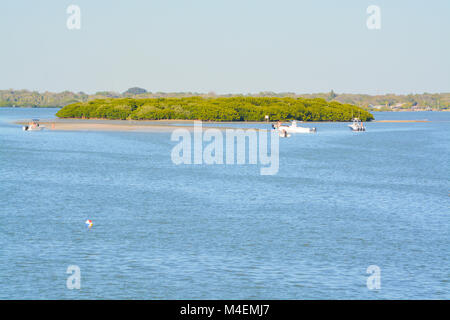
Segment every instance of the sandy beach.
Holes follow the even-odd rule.
[[[176,129],[182,129],[193,130],[193,121],[179,120],[143,120],[139,121],[119,120],[89,119],[57,119],[53,120],[41,120],[39,124],[49,130],[66,131],[127,131],[150,132],[170,132]],[[213,128],[221,130],[230,129],[236,129],[236,127],[222,126],[228,124],[238,124],[235,122],[220,122],[221,126],[214,126],[218,122],[203,122],[205,128]],[[370,122],[391,123],[395,123],[432,122],[428,120],[376,120]],[[26,125],[30,122],[26,120],[21,120],[14,123],[20,125]],[[264,122],[254,122],[251,124],[268,124]],[[317,122],[304,122],[306,126]],[[259,128],[255,128],[245,127],[245,129],[249,129],[262,130]],[[249,122],[244,122],[242,123],[249,124]]]
[[[373,122],[390,123],[412,123],[417,122],[421,123],[428,122],[432,122],[428,120],[373,120],[375,121],[370,121]]]
[[[127,131],[150,132],[170,132],[176,129],[181,129],[194,130],[193,121],[138,121],[116,120],[93,120],[71,119],[57,119],[55,120],[44,120],[39,122],[41,126],[48,130],[65,131]],[[229,129],[236,129],[236,127],[216,126],[210,125],[213,123],[208,123],[208,126],[204,126],[203,128],[224,130]],[[15,122],[15,124],[22,125],[28,125],[29,121],[22,120]],[[251,128],[257,130],[262,130],[257,128]]]

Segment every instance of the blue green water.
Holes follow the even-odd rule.
[[[276,176],[261,176],[257,165],[173,165],[170,156],[175,143],[170,140],[170,133],[116,132],[66,132],[60,131],[24,132],[10,121],[16,119],[53,117],[56,109],[24,109],[0,108],[0,299],[7,299],[206,299],[373,299],[450,299],[450,196],[450,112],[375,113],[376,119],[430,119],[429,123],[367,123],[367,133],[352,133],[345,123],[319,123],[317,135],[297,135],[280,140],[280,169]],[[69,290],[66,286],[68,265],[79,265],[81,272],[81,290]],[[368,265],[378,265],[381,270],[381,290],[369,290],[366,285]],[[89,230],[84,226],[85,219],[91,219],[95,225]]]

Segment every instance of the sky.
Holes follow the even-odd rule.
[[[90,93],[101,91],[123,92],[130,87],[138,86],[152,92],[182,92],[255,93],[263,91],[309,93],[324,92],[381,94],[388,93],[404,94],[430,92],[450,92],[450,0],[419,1],[415,0],[225,0],[69,0],[11,0],[0,2],[0,89],[22,89],[58,92],[65,90]],[[81,12],[81,28],[72,30],[67,29],[68,5],[78,5]],[[380,29],[368,29],[366,22],[370,15],[366,11],[371,4],[380,7]]]

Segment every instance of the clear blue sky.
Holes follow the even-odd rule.
[[[341,0],[183,0],[120,1],[106,0],[33,0],[0,1],[0,89],[26,89],[42,91],[82,91],[90,93],[104,90],[123,91],[132,86],[139,86],[151,91],[187,91],[227,93],[244,93],[266,91],[307,93],[331,91],[354,93],[395,93],[450,92],[450,0],[419,1],[409,0]],[[71,3],[81,7],[81,30],[70,31],[66,28],[67,8]],[[381,30],[368,30],[366,8],[373,4],[381,7]]]

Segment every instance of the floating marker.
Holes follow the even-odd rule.
[[[89,229],[92,228],[93,224],[91,220],[86,220],[85,225],[86,223],[86,227]]]

